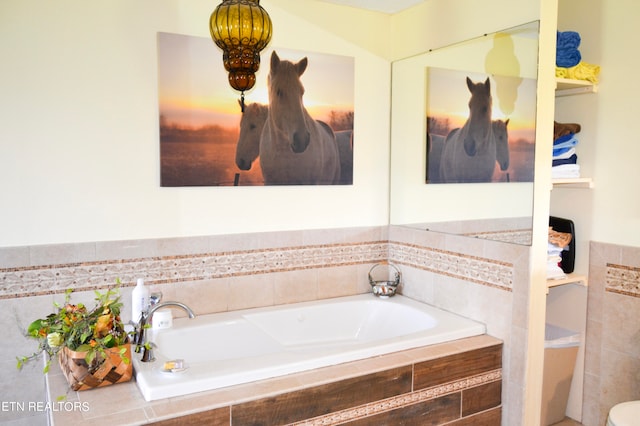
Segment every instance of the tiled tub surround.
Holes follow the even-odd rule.
[[[525,387],[527,319],[529,284],[529,257],[530,247],[496,241],[414,229],[403,226],[389,226],[389,260],[401,267],[403,274],[402,294],[412,298],[481,322],[486,325],[488,334],[501,339],[504,343],[503,376],[503,425],[523,424],[523,391]]]
[[[53,425],[96,423],[126,425],[149,424],[164,425],[202,424],[221,425],[335,425],[339,424],[360,425],[400,424],[411,425],[501,425],[501,375],[502,346],[500,340],[483,335],[319,369],[268,380],[185,396],[145,403],[132,381],[94,391],[68,392],[66,401],[88,410],[53,411]],[[49,394],[52,399],[67,392],[67,385],[57,365],[54,372],[49,375]]]
[[[595,242],[590,242],[590,260],[587,315],[587,321],[583,407],[583,418],[582,423],[586,426],[599,426],[605,424],[609,410],[618,403],[633,400],[640,400],[640,314],[640,248]]]
[[[307,301],[370,292],[367,274],[373,264],[388,259],[400,265],[404,282],[401,292],[413,298],[485,323],[489,334],[505,341],[505,397],[521,392],[514,387],[521,382],[520,355],[524,353],[524,339],[520,319],[527,311],[513,302],[522,300],[519,292],[522,273],[519,262],[526,247],[391,226],[379,227],[300,231],[151,240],[87,243],[28,247],[0,248],[0,321],[6,325],[6,345],[0,346],[0,383],[26,382],[34,384],[19,391],[5,384],[1,392],[3,400],[41,401],[42,374],[33,366],[28,366],[27,371],[15,372],[15,356],[30,353],[35,346],[22,335],[25,326],[35,317],[43,316],[50,312],[53,301],[63,301],[63,290],[70,286],[77,290],[73,300],[91,304],[94,296],[93,290],[111,285],[117,277],[121,277],[123,301],[128,301],[136,277],[145,277],[153,291],[163,291],[164,300],[180,300],[200,314]],[[519,419],[521,408],[518,401],[505,407],[507,420],[512,410],[515,419]],[[23,417],[26,413],[0,411],[0,422]],[[510,342],[515,335],[517,355],[510,353]],[[512,326],[511,308],[520,315]],[[435,262],[428,265],[420,257],[424,255]],[[128,322],[128,309],[124,309],[123,319]]]

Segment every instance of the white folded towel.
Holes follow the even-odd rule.
[[[563,178],[580,178],[580,166],[577,164],[565,164],[561,165],[552,167],[552,178],[556,179]]]

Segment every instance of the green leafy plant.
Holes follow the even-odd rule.
[[[65,301],[63,305],[54,302],[56,310],[45,318],[33,321],[28,327],[26,335],[39,341],[38,349],[31,355],[17,357],[17,368],[21,369],[25,363],[38,358],[44,351],[48,356],[43,373],[48,372],[51,361],[63,347],[79,352],[87,352],[85,359],[89,367],[89,371],[96,370],[106,357],[106,351],[122,345],[128,342],[128,337],[120,317],[121,304],[118,288],[106,290],[106,293],[95,292],[96,306],[89,311],[83,303],[74,304],[70,302],[72,290],[67,290],[65,294]],[[125,357],[126,348],[118,348],[119,353],[126,364],[131,361]]]

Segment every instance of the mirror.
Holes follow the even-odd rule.
[[[535,137],[535,102],[537,82],[539,22],[530,23],[395,61],[392,65],[390,224],[415,227],[434,231],[467,235],[477,238],[488,238],[512,243],[530,245],[533,207],[533,152]],[[470,106],[471,89],[465,81],[467,76],[474,85],[488,80],[487,88],[491,85],[492,109],[491,120],[508,120],[508,142],[510,163],[507,167],[492,158],[494,170],[489,183],[477,183],[472,174],[458,183],[443,183],[440,177],[445,173],[437,171],[439,166],[445,167],[443,151],[456,133],[451,129],[464,128],[465,118],[470,118],[475,111]],[[438,119],[437,109],[440,105],[447,109],[446,120]],[[426,140],[428,133],[437,135]],[[448,164],[457,163],[448,158]],[[456,122],[453,116],[462,117]]]

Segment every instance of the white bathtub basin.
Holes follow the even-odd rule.
[[[341,298],[199,316],[194,319],[176,319],[171,329],[150,332],[150,338],[158,346],[154,351],[156,362],[140,363],[138,355],[134,355],[134,367],[137,384],[144,398],[148,401],[198,392],[284,375],[427,345],[483,334],[487,331],[482,324],[399,295],[388,299],[378,299],[369,294]],[[181,373],[167,373],[162,371],[165,361],[183,359],[188,368]]]

